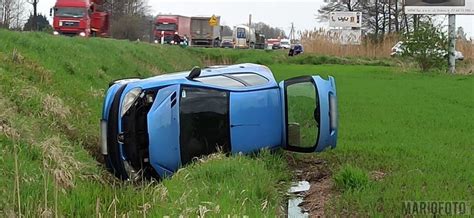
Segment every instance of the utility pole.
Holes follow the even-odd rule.
[[[289,35],[291,45],[292,44],[294,44],[296,39],[295,34],[294,24],[292,21],[291,25],[291,29]]]
[[[455,55],[456,35],[456,30],[455,28],[456,24],[455,19],[455,15],[453,14],[449,14],[448,23],[449,21],[448,34],[449,39],[448,56],[449,71],[450,73],[454,73],[456,72],[455,65]]]
[[[251,28],[252,20],[252,14],[249,14],[249,20],[248,24],[249,28]]]

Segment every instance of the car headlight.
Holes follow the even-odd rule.
[[[84,32],[80,32],[79,34],[80,36],[85,37],[86,35],[86,33]]]
[[[123,117],[127,111],[128,111],[135,101],[139,96],[142,91],[142,89],[138,87],[136,88],[134,88],[127,93],[124,98],[122,102],[121,113],[121,117]]]

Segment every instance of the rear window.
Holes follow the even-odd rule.
[[[244,84],[240,82],[225,76],[217,75],[219,76],[216,76],[200,77],[194,79],[203,83],[219,86],[226,87],[235,88],[242,87],[246,86]]]
[[[266,78],[257,74],[251,73],[241,73],[237,74],[230,74],[229,76],[233,77],[239,80],[241,80],[247,84],[247,86],[254,86],[266,84],[269,81]]]
[[[268,83],[268,79],[260,75],[253,73],[236,73],[232,74],[226,74],[213,76],[199,77],[194,79],[207,84],[218,86],[232,88],[248,87],[262,85]]]

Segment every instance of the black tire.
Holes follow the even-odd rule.
[[[107,154],[109,155],[104,155],[107,170],[108,170],[112,173],[118,178],[123,180],[127,180],[128,178],[123,161],[120,154],[119,147],[117,139],[118,131],[118,116],[119,112],[120,98],[126,86],[127,85],[122,85],[119,89],[115,95],[109,113],[107,124]]]

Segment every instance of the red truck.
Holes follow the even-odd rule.
[[[50,16],[53,16],[54,11],[53,26],[54,30],[53,35],[81,36],[83,37],[96,36],[104,37],[108,36],[109,26],[109,15],[103,8],[103,0],[57,0],[55,6],[50,11]]]
[[[158,15],[155,22],[155,31],[154,29],[155,42],[159,43],[164,35],[164,43],[171,43],[176,32],[183,39],[185,35],[189,41],[190,33],[190,29],[191,19],[192,18],[178,15]]]

